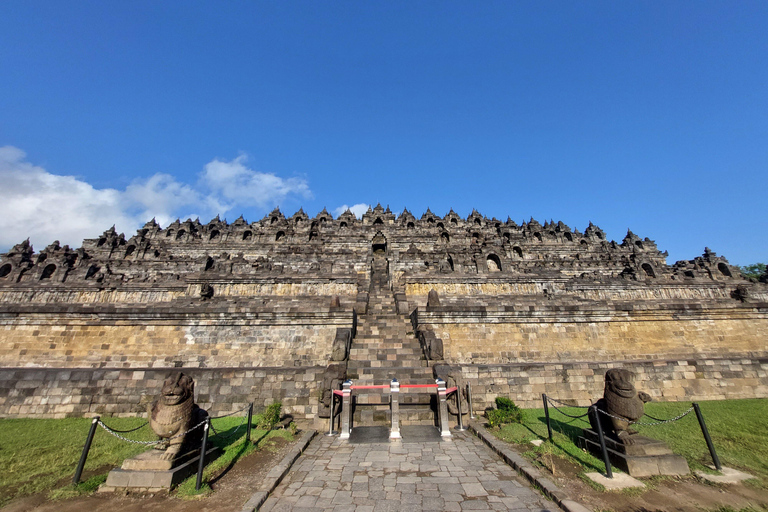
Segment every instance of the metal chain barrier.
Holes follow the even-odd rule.
[[[624,421],[628,421],[629,424],[647,426],[656,426],[677,421],[683,418],[695,409],[691,406],[688,410],[673,418],[665,419],[661,419],[645,414],[655,422],[629,421],[626,418],[612,415],[606,411],[599,409],[597,411],[608,417]],[[570,405],[547,396],[546,399],[557,411],[566,416],[575,419],[583,418],[588,415],[588,413],[578,416],[574,416],[566,413],[559,408],[555,404],[567,407],[584,408],[588,408],[592,406],[582,406]]]
[[[556,403],[560,405],[565,407],[580,408],[588,409],[592,406],[581,406],[568,404],[564,402],[555,399],[549,396],[547,396],[547,400],[554,405]]]
[[[664,420],[656,418],[646,414],[646,416],[656,421],[651,423],[647,422],[639,422],[641,421],[630,422],[633,424],[647,426],[655,426],[663,424],[669,423],[680,420],[694,410],[693,405],[690,408],[681,414],[673,418],[668,419]]]
[[[244,411],[248,410],[250,406],[250,405],[251,404],[247,405],[243,408],[239,410],[226,414],[214,417],[211,417],[212,420],[219,419],[231,416],[233,416]]]
[[[572,406],[559,401],[553,399],[547,396],[547,400],[552,406],[555,409],[562,414],[570,418],[575,419],[580,419],[586,417],[588,414],[588,412],[582,415],[576,416],[571,415],[563,411],[555,405],[555,401],[562,406],[570,407],[589,408],[582,406]]]
[[[246,423],[248,414],[245,414],[241,422],[235,429],[231,434],[224,436],[220,432],[216,430],[211,422],[211,428],[213,431],[214,435],[219,436],[224,440],[228,440],[234,438],[237,433],[242,426]],[[230,414],[225,415],[216,417],[210,419],[219,419],[231,416],[238,413],[247,412],[250,406],[246,406],[245,408]]]
[[[175,435],[166,439],[154,441],[143,441],[133,440],[125,437],[116,431],[112,430],[99,419],[98,424],[106,431],[112,435],[122,440],[130,443],[150,446],[164,443],[169,440],[184,436],[198,428],[202,427],[209,420],[207,419],[194,426],[184,432]]]
[[[107,429],[112,432],[121,433],[121,434],[134,432],[148,425],[149,423],[150,422],[145,422],[139,426],[132,429],[126,430],[119,430],[111,428]]]
[[[658,421],[650,423],[649,422],[633,421],[627,419],[623,417],[613,415],[604,411],[600,409],[596,409],[597,411],[606,416],[626,422],[633,425],[654,426],[669,423],[680,420],[694,410],[693,406],[688,409],[688,410],[681,414],[673,418],[668,419],[664,420],[659,419],[649,416],[653,419]]]

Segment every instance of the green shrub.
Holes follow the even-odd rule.
[[[279,423],[281,416],[281,410],[282,406],[281,402],[274,402],[268,406],[262,414],[257,424],[257,429],[267,430],[271,430]]]
[[[495,401],[497,409],[503,410],[507,410],[518,411],[519,409],[514,403],[511,399],[505,397],[496,397]]]
[[[522,423],[523,414],[521,409],[515,405],[513,401],[505,397],[497,397],[495,401],[498,408],[486,411],[486,418],[487,416],[489,426],[494,427],[510,423]]]

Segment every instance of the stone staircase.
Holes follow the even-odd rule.
[[[402,384],[434,384],[433,371],[423,355],[418,339],[414,335],[409,317],[397,313],[393,294],[389,287],[386,259],[377,257],[373,262],[367,314],[358,316],[357,335],[352,342],[347,369],[347,378],[352,380],[354,385],[389,385],[394,377]],[[385,389],[357,390],[353,392],[353,426],[390,425],[389,400],[389,388]],[[400,391],[400,421],[401,425],[418,424],[435,425],[435,402],[433,390],[405,388]]]

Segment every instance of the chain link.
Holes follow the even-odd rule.
[[[587,409],[592,406],[581,406],[568,404],[564,402],[555,399],[547,395],[546,397],[548,401],[554,405],[556,403],[562,406],[568,407],[579,408],[583,408]]]
[[[239,410],[226,414],[220,416],[212,417],[211,418],[212,420],[217,419],[225,418],[226,417],[233,416],[246,410],[250,407],[250,403],[249,405],[247,405],[243,408]]]
[[[649,416],[652,420],[653,419],[658,421],[652,423],[644,422],[633,422],[633,424],[648,426],[654,426],[672,422],[680,420],[695,409],[691,406],[688,410],[681,414],[673,418],[665,420],[660,420],[656,418]]]
[[[182,433],[180,433],[168,438],[155,441],[140,441],[129,439],[121,435],[118,432],[114,431],[107,426],[99,419],[98,424],[106,431],[112,435],[120,439],[130,443],[144,445],[155,445],[167,442],[169,440],[184,436],[207,423],[208,419],[207,419],[194,426]]]
[[[595,409],[606,416],[630,423],[628,424],[647,426],[655,426],[680,420],[695,409],[691,406],[689,409],[676,417],[664,420],[659,419],[646,414],[650,418],[657,421],[653,422],[630,421],[623,417],[613,415],[600,409]],[[569,415],[558,408],[555,404],[567,407],[584,408],[588,409],[594,406],[577,406],[568,404],[550,397],[546,396],[547,401],[560,413],[568,417],[575,419],[579,419],[588,415],[588,413],[578,416]]]
[[[130,433],[138,430],[146,426],[150,422],[145,422],[139,426],[132,429],[126,430],[119,430],[111,428],[109,428],[110,431],[120,433]]]
[[[247,413],[243,418],[241,422],[232,433],[226,436],[220,436],[225,440],[234,438],[236,434],[240,429],[247,421]],[[211,428],[215,435],[221,435],[220,432],[216,430],[211,423]],[[215,419],[226,417],[226,416],[221,416]],[[236,411],[241,413],[242,411]],[[233,415],[231,414],[227,416]]]
[[[547,397],[548,401],[550,401],[551,404],[553,408],[562,414],[570,418],[576,419],[580,419],[583,418],[588,415],[588,412],[583,414],[583,415],[578,416],[574,416],[567,413],[566,413],[560,409]],[[563,404],[564,406],[568,406],[567,404]],[[561,404],[563,403],[561,402],[557,402]]]
[[[631,421],[626,418],[618,416],[613,415],[604,411],[600,409],[595,409],[599,412],[606,416],[623,421],[627,422],[628,424],[648,426],[655,426],[663,424],[669,423],[680,420],[695,409],[691,406],[687,411],[673,418],[665,420],[660,420],[656,422],[648,423],[650,422]]]

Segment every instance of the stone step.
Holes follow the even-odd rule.
[[[356,375],[356,378],[362,378],[368,375],[375,375],[375,370],[381,370],[389,377],[383,380],[390,381],[392,377],[397,377],[399,381],[398,372],[402,375],[406,375],[402,370],[405,364],[409,367],[419,367],[425,369],[429,368],[429,362],[426,360],[412,360],[408,361],[384,360],[355,361],[349,360],[347,371],[348,378],[354,378],[349,375]]]
[[[416,390],[409,388],[405,388],[400,390],[399,401],[400,404],[413,405],[414,407],[418,405],[429,407],[434,401],[434,393],[431,394],[422,390]],[[370,390],[375,392],[367,392],[368,390],[355,390],[353,393],[355,403],[359,405],[389,405],[390,401],[390,393],[387,388],[386,392],[377,392],[385,390]]]
[[[388,403],[385,405],[358,405],[353,407],[352,427],[357,426],[391,425],[391,417]],[[429,406],[417,405],[419,406],[411,406],[400,404],[400,425],[436,425],[436,413],[434,409]]]
[[[405,359],[405,355],[416,355],[418,360],[421,353],[421,347],[405,346],[401,343],[391,343],[393,344],[360,346],[355,343],[349,351],[350,357],[357,354],[363,355],[378,354],[384,354],[398,356],[403,356],[399,359]]]
[[[428,366],[410,367],[358,367],[350,362],[347,371],[347,377],[353,381],[360,381],[369,384],[389,384],[393,378],[397,378],[401,384],[435,384],[432,368]]]

